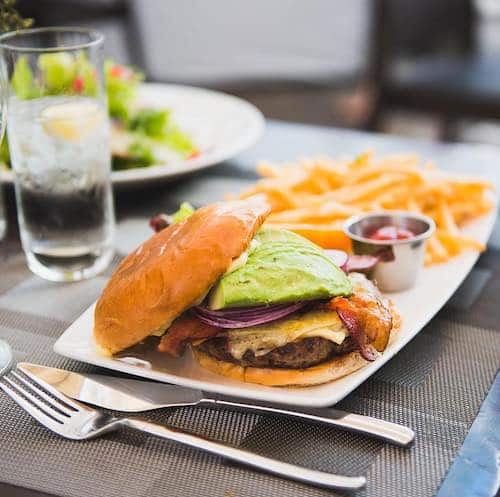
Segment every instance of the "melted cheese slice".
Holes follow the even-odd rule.
[[[232,329],[218,335],[227,337],[229,350],[232,356],[240,360],[246,351],[250,350],[257,356],[263,355],[275,348],[281,347],[289,343],[303,338],[320,337],[331,341],[337,344],[341,344],[348,334],[336,312],[332,311],[315,310],[302,314],[298,314],[265,324],[242,329]]]

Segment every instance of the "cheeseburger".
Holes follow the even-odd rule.
[[[270,206],[259,197],[245,200],[216,203],[199,209],[157,233],[124,259],[109,281],[96,305],[94,336],[99,347],[105,354],[116,354],[153,336],[160,337],[158,347],[168,361],[170,356],[181,356],[189,347],[201,366],[215,373],[243,381],[272,386],[309,385],[327,382],[351,373],[377,358],[385,349],[399,327],[399,317],[394,307],[363,274],[354,272],[347,274],[321,248],[293,232],[260,227],[270,212]]]

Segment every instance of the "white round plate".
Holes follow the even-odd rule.
[[[174,178],[213,166],[236,155],[255,143],[263,133],[265,122],[262,113],[253,105],[239,98],[216,91],[187,86],[153,83],[144,83],[139,87],[138,101],[140,106],[171,109],[174,122],[183,130],[189,133],[200,150],[200,155],[196,158],[145,167],[112,172],[112,180],[114,185],[130,185]],[[13,182],[12,170],[0,171],[2,179],[7,182]]]

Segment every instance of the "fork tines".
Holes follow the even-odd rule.
[[[7,375],[0,379],[0,388],[18,404],[42,424],[50,429],[54,430],[58,427],[54,424],[62,425],[74,413],[80,411],[80,406],[67,398],[63,398],[59,392],[48,385],[42,385],[37,381],[21,372],[17,371],[12,371]]]

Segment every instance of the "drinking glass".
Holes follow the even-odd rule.
[[[8,33],[0,37],[0,53],[6,64],[9,84],[7,128],[11,162],[14,171],[17,209],[22,244],[29,267],[35,274],[52,281],[73,281],[94,276],[106,268],[113,256],[114,218],[110,178],[111,166],[109,139],[109,122],[107,113],[103,69],[103,36],[96,31],[76,28],[39,28]]]

